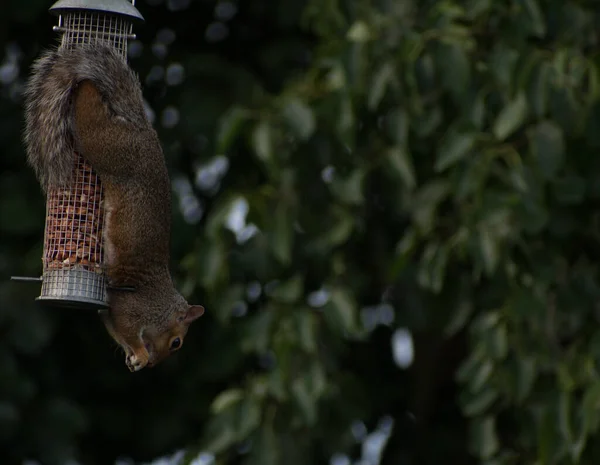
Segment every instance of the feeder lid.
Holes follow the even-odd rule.
[[[70,10],[92,10],[126,16],[144,21],[143,17],[130,1],[126,0],[60,0],[50,7],[49,11],[54,14],[58,15]]]

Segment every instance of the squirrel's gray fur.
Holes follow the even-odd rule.
[[[37,178],[45,191],[49,185],[63,185],[69,181],[73,169],[74,133],[72,103],[72,97],[77,85],[84,80],[89,80],[95,85],[112,115],[118,117],[139,128],[149,128],[151,125],[144,111],[143,99],[139,79],[120,54],[111,46],[90,44],[73,49],[60,48],[47,51],[33,64],[31,77],[26,86],[25,93],[25,120],[26,124],[24,137],[28,161],[35,171]]]

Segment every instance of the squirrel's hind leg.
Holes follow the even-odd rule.
[[[89,162],[100,177],[113,176],[122,178],[131,174],[139,161],[132,156],[141,135],[139,130],[121,119],[111,116],[108,109],[95,85],[90,81],[83,81],[76,87],[74,95],[74,132],[77,149],[84,158]]]

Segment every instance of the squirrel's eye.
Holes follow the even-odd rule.
[[[170,348],[170,350],[175,350],[180,348],[181,346],[181,341],[179,337],[177,337],[171,341]]]

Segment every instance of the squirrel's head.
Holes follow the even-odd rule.
[[[200,305],[189,305],[182,296],[176,293],[176,298],[172,308],[166,312],[168,316],[166,320],[155,326],[151,325],[144,328],[142,332],[142,337],[145,347],[148,352],[148,367],[153,367],[173,353],[178,351],[183,346],[183,342],[191,324],[204,314],[204,308]]]
[[[173,353],[179,350],[182,346],[190,324],[203,315],[204,311],[203,307],[199,305],[190,305],[184,301],[185,305],[181,305],[177,310],[171,313],[169,317],[164,323],[157,327],[145,327],[142,333],[142,337],[145,347],[148,352],[148,362],[146,366],[153,367]]]
[[[176,292],[165,308],[165,302],[155,296],[120,292],[112,297],[111,310],[103,310],[99,312],[110,335],[125,351],[127,365],[130,371],[138,371],[146,367],[154,366],[182,347],[184,339],[191,323],[204,314],[204,308],[199,305],[189,305],[183,297]]]

